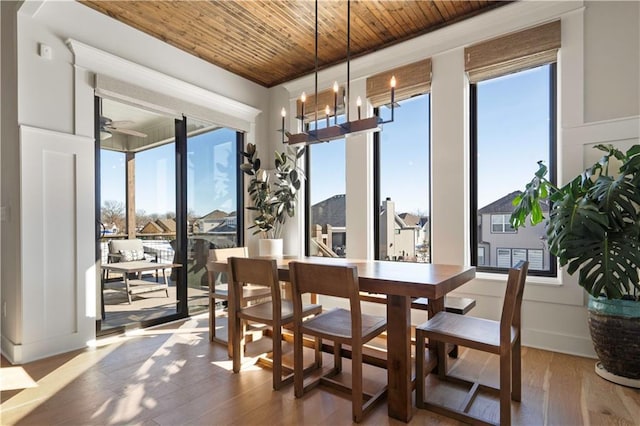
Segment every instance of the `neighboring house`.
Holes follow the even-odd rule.
[[[530,263],[529,270],[542,270],[550,268],[547,263],[549,259],[545,233],[544,222],[533,227],[529,225],[516,231],[510,224],[510,217],[514,207],[511,201],[522,192],[514,191],[478,210],[478,266],[487,266],[508,268],[520,260],[528,260]],[[546,216],[549,210],[548,205],[544,205],[543,212]]]
[[[326,251],[331,249],[333,255],[337,257],[342,257],[346,256],[346,201],[345,194],[338,194],[315,204],[311,208],[311,217],[312,225],[321,228],[312,233],[312,238],[322,244],[319,246],[312,247],[311,255],[327,255]]]
[[[399,216],[407,226],[414,226],[417,228],[415,245],[417,251],[416,255],[420,258],[419,261],[429,261],[427,259],[430,247],[430,222],[428,216],[419,216],[409,213],[400,213]]]
[[[171,218],[167,219],[158,219],[154,222],[164,231],[162,232],[171,233],[175,233],[176,231],[176,223],[175,219]]]
[[[233,215],[234,221],[236,216],[235,212],[229,213],[216,209],[209,213],[196,220],[194,224],[195,228],[194,233],[196,228],[199,233],[208,233],[225,222],[227,218]]]
[[[104,234],[108,234],[113,235],[118,234],[119,230],[118,226],[114,223],[109,224],[111,225],[105,225],[104,230]]]
[[[142,229],[138,232],[141,234],[159,234],[163,233],[163,230],[161,226],[155,222],[151,221],[150,221],[142,227]]]
[[[157,220],[146,223],[139,232],[141,234],[175,234],[176,230],[176,223],[174,219],[157,219]]]
[[[409,214],[404,214],[405,219],[409,220],[412,225],[408,225],[395,211],[395,203],[388,197],[382,204],[380,214],[379,250],[381,260],[416,260],[416,247],[418,244],[418,237],[420,229],[419,224],[420,220],[417,216]]]

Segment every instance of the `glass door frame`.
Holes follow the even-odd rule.
[[[149,320],[143,320],[133,324],[113,327],[102,330],[102,312],[99,307],[96,318],[96,335],[101,336],[111,334],[119,334],[132,327],[147,327],[189,317],[188,300],[188,279],[187,274],[188,240],[189,236],[187,224],[188,208],[188,134],[187,117],[182,115],[182,119],[175,119],[175,166],[176,220],[175,261],[183,266],[175,269],[176,273],[176,313]],[[95,242],[96,281],[100,284],[101,275],[100,266],[102,257],[101,248],[102,229],[101,216],[101,149],[100,130],[101,98],[94,95],[95,175],[95,216],[96,223]],[[244,246],[244,175],[239,166],[244,160],[242,153],[244,147],[245,133],[236,130],[235,145],[236,200],[237,246]],[[97,303],[102,301],[98,298]]]
[[[176,180],[176,237],[175,258],[178,263],[185,266],[176,269],[176,313],[167,315],[157,318],[133,322],[129,324],[102,329],[103,304],[101,291],[102,285],[97,288],[97,304],[100,300],[100,307],[97,311],[96,320],[96,337],[114,334],[120,334],[131,328],[144,328],[188,317],[187,302],[186,257],[186,133],[186,119],[183,115],[182,119],[175,119],[175,154]],[[98,284],[102,278],[100,265],[102,261],[101,244],[102,231],[101,212],[101,148],[100,130],[101,97],[94,95],[95,179],[95,212],[96,230],[95,239],[96,279]]]

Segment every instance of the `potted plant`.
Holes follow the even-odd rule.
[[[546,231],[550,252],[556,256],[561,266],[567,265],[568,274],[578,273],[578,282],[590,295],[588,304],[590,333],[601,364],[596,366],[597,373],[609,380],[640,388],[640,288],[638,269],[640,265],[640,145],[634,145],[625,153],[611,146],[598,145],[593,147],[605,152],[601,160],[560,188],[546,180],[547,168],[541,161],[535,175],[522,194],[514,199],[515,209],[511,217],[511,224],[515,229],[524,226],[527,216],[533,226],[544,219],[541,206],[541,201],[549,198],[552,204],[546,224]]]
[[[246,149],[242,153],[246,160],[241,166],[241,170],[251,177],[248,189],[252,205],[246,208],[254,212],[253,225],[248,228],[255,228],[254,235],[261,234],[259,251],[261,255],[282,255],[282,244],[281,233],[288,217],[294,217],[298,192],[300,189],[302,172],[296,162],[304,153],[305,149],[288,147],[284,152],[275,152],[275,169],[272,175],[262,167],[261,160],[257,155],[256,146],[248,142]]]

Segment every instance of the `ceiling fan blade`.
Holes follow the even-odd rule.
[[[113,127],[108,127],[107,129],[108,131],[115,132],[123,134],[145,138],[147,137],[147,134],[137,131],[129,129],[121,129]]]
[[[110,126],[115,127],[130,125],[134,124],[134,121],[128,120],[118,120],[116,121],[111,121],[107,124]]]

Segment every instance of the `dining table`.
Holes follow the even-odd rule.
[[[444,299],[446,294],[475,278],[475,267],[470,266],[367,260],[345,258],[284,256],[277,258],[279,281],[290,282],[288,264],[292,261],[338,265],[353,265],[357,266],[360,291],[386,295],[387,331],[387,372],[388,386],[387,399],[389,416],[408,423],[413,415],[412,393],[413,387],[411,352],[411,302],[413,298],[425,297],[429,299],[428,318],[444,309]],[[444,345],[439,344],[437,352],[430,354],[437,358],[437,369],[446,370],[446,358]],[[227,272],[226,261],[220,261],[213,265],[214,271]]]

